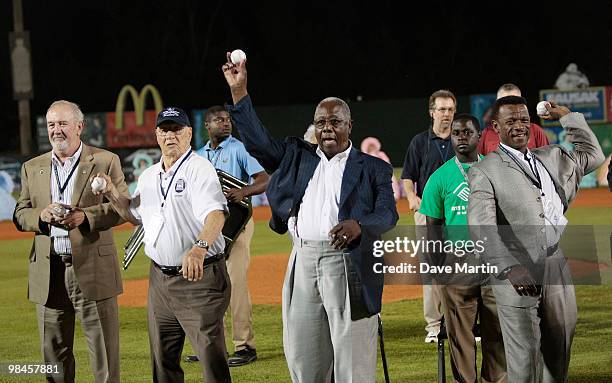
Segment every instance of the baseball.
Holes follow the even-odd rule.
[[[106,180],[103,178],[99,177],[95,177],[92,182],[91,185],[92,191],[95,192],[99,192],[103,191],[106,187]]]
[[[550,106],[550,103],[547,101],[542,101],[537,104],[536,109],[538,116],[545,117],[543,116],[547,116],[550,114],[546,108],[546,106]]]
[[[237,65],[239,63],[245,60],[246,60],[246,56],[245,52],[239,49],[232,51],[230,57],[233,64]]]

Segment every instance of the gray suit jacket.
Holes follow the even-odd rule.
[[[86,215],[89,226],[76,228],[69,231],[72,250],[74,271],[84,296],[93,300],[99,300],[118,295],[122,292],[122,282],[117,257],[117,253],[111,228],[123,222],[121,218],[113,209],[109,203],[103,203],[103,197],[94,195],[91,189],[89,178],[99,172],[108,174],[121,193],[128,194],[127,188],[118,156],[108,151],[83,144],[81,159],[74,176],[76,177],[71,204],[82,209]],[[43,304],[47,302],[49,291],[50,269],[50,247],[49,226],[38,221],[41,211],[51,203],[51,151],[30,160],[23,164],[21,171],[22,190],[15,209],[13,220],[16,226],[21,231],[35,232],[35,236],[29,259],[29,280],[28,297],[33,302]]]
[[[544,215],[540,192],[521,168],[506,154],[499,149],[488,155],[478,164],[471,167],[468,174],[471,192],[468,209],[468,221],[472,235],[476,239],[486,237],[486,261],[498,267],[499,272],[515,264],[533,265],[536,269],[543,264],[547,254]],[[550,145],[532,150],[532,152],[548,171],[564,206],[564,212],[575,197],[581,180],[584,175],[598,168],[604,162],[604,156],[597,139],[580,113],[570,113],[560,119],[560,123],[566,130],[568,140],[574,144],[574,150],[570,151],[559,145]],[[520,306],[532,297],[521,297],[516,293],[516,304]]]

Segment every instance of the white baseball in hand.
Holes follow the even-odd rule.
[[[106,187],[106,181],[104,178],[100,177],[95,177],[91,183],[91,187],[93,192],[99,192],[103,191]]]
[[[232,51],[230,57],[232,63],[236,65],[241,62],[245,60],[246,60],[246,56],[245,52],[239,49]]]
[[[547,110],[546,106],[549,106],[550,108],[551,104],[547,101],[541,101],[537,104],[536,109],[536,111],[538,115],[538,116],[545,117],[550,115],[549,111]]]

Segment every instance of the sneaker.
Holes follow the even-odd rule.
[[[250,363],[256,360],[257,358],[256,350],[247,346],[246,348],[235,352],[233,356],[228,359],[228,363],[229,367],[233,367],[245,365]]]
[[[426,338],[425,336],[425,343],[437,343],[438,341],[438,332],[434,331],[429,331],[427,334]]]

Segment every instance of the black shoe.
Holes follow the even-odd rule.
[[[184,357],[185,362],[198,362],[199,360],[198,356],[196,355],[188,355]]]
[[[246,348],[235,352],[233,356],[228,359],[228,363],[229,367],[233,367],[245,365],[250,363],[256,360],[257,358],[256,350],[251,348],[247,346]]]

